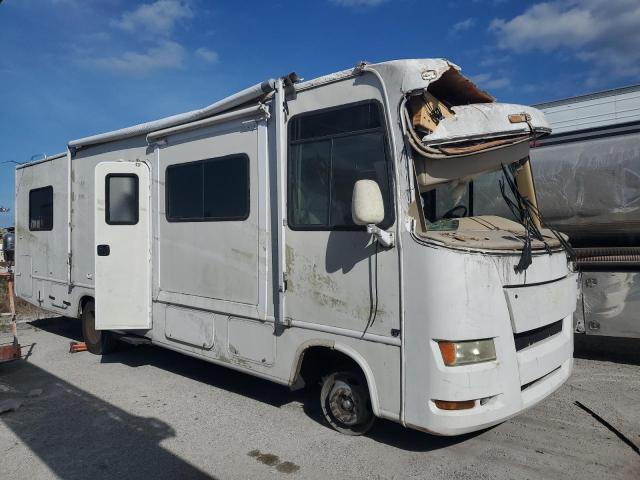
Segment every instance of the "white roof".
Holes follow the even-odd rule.
[[[576,131],[640,121],[640,84],[628,87],[611,90],[540,104],[533,106],[544,112],[553,129],[554,134]]]

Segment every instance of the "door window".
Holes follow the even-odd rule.
[[[34,231],[48,231],[53,229],[53,187],[51,186],[36,189],[29,191],[29,230]]]
[[[139,201],[139,183],[138,176],[134,174],[108,174],[106,177],[105,194],[106,198],[105,219],[106,223],[110,225],[134,225],[138,223]]]
[[[380,106],[375,102],[366,102],[318,112],[304,113],[293,118],[290,122],[290,138],[288,196],[289,224],[292,229],[339,230],[358,230],[364,228],[354,224],[351,215],[351,204],[353,188],[356,181],[362,179],[370,179],[377,182],[382,192],[385,209],[385,218],[381,224],[382,228],[388,228],[393,222],[393,211],[390,192],[386,142]]]

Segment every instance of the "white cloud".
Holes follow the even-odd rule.
[[[567,8],[565,2],[554,2],[534,5],[523,14],[508,21],[501,19],[493,19],[490,29],[499,35],[499,46],[517,51],[525,51],[533,49],[552,50],[560,46],[582,46],[597,36],[598,22],[592,15],[590,10],[579,7]]]
[[[131,32],[138,30],[142,30],[154,34],[158,34],[167,36],[171,34],[177,22],[184,19],[192,18],[194,14],[188,3],[180,0],[158,0],[153,3],[144,4],[131,11],[124,12],[119,19],[112,22],[113,25],[123,30]]]
[[[454,24],[451,28],[451,32],[455,34],[469,29],[473,27],[476,23],[476,20],[473,18],[468,18],[466,19],[458,22]]]
[[[483,73],[477,75],[471,76],[470,79],[475,83],[482,88],[485,88],[489,90],[498,90],[506,88],[511,85],[511,81],[508,77],[502,76],[497,77],[490,73]]]
[[[120,40],[126,41],[127,48],[120,52],[114,51],[96,56],[97,48],[87,47],[79,50],[82,64],[119,74],[141,75],[160,70],[182,68],[190,60],[197,59],[201,62],[212,64],[218,62],[219,58],[216,51],[201,46],[191,54],[177,41],[174,32],[179,22],[188,21],[194,17],[191,0],[156,0],[122,13],[109,23],[111,27],[127,33],[127,35],[120,35]],[[104,51],[105,46],[101,46],[99,50]]]
[[[194,51],[195,56],[205,62],[210,64],[217,63],[219,59],[219,55],[216,52],[205,47],[201,47]]]
[[[506,63],[512,60],[510,55],[499,55],[494,53],[484,58],[479,62],[479,66],[487,68],[492,67]]]
[[[537,4],[529,8],[520,15],[510,19],[494,19],[489,29],[496,34],[498,47],[520,53],[536,50],[547,52],[569,52],[579,59],[592,64],[595,76],[606,74],[622,77],[640,76],[640,3],[636,0],[556,0]]]
[[[388,1],[389,0],[328,0],[332,3],[339,6],[350,7],[372,7],[377,6]]]
[[[112,56],[93,59],[88,62],[99,68],[118,73],[135,74],[143,74],[155,70],[171,68],[179,68],[183,65],[185,53],[183,47],[179,44],[175,42],[166,40],[161,42],[158,46],[150,48],[143,52],[138,52],[128,51],[118,56]]]

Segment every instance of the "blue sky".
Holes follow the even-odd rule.
[[[200,107],[263,79],[294,71],[306,79],[352,66],[359,60],[379,61],[397,58],[444,57],[455,62],[482,87],[502,101],[530,104],[640,82],[640,3],[636,0],[552,0],[544,3],[512,0],[361,0],[265,1],[149,0],[142,2],[113,0],[0,0],[0,205],[13,208],[14,164],[1,162],[26,162],[34,155],[62,152],[69,140]],[[0,213],[0,226],[13,224],[11,213]]]

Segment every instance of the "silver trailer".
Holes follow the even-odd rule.
[[[320,403],[327,422],[339,431],[356,435],[367,431],[376,416],[442,435],[462,434],[499,423],[544,399],[567,379],[572,369],[572,319],[578,286],[560,237],[545,229],[534,230],[529,204],[536,204],[528,157],[530,141],[550,131],[543,114],[531,107],[499,104],[461,75],[457,66],[441,58],[367,64],[301,83],[293,74],[256,85],[202,109],[121,130],[69,142],[67,152],[16,168],[16,282],[19,297],[51,311],[80,319],[89,351],[106,354],[118,339],[132,343],[151,343],[295,388],[320,383]],[[494,216],[469,216],[467,206],[456,204],[436,213],[428,198],[437,189],[456,192],[472,178],[491,176],[505,164],[513,177],[511,193],[522,209],[518,223]]]
[[[640,232],[640,85],[613,90],[536,105],[547,117],[553,129],[552,135],[538,141],[531,154],[540,207],[547,222],[569,235],[578,256],[578,265],[581,271],[581,286],[582,294],[576,314],[576,332],[597,335],[640,338]]]

